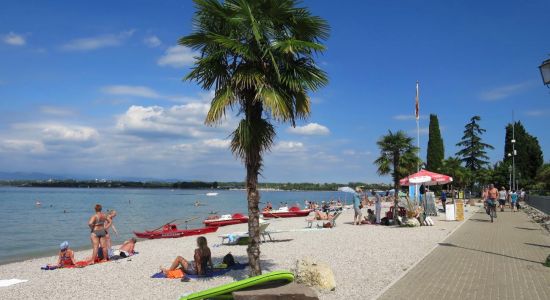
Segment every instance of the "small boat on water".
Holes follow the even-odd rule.
[[[217,227],[237,224],[244,223],[248,222],[248,217],[243,215],[239,213],[236,213],[232,215],[226,214],[228,215],[216,216],[212,216],[202,222],[207,226],[215,226]]]
[[[313,210],[309,209],[306,209],[302,210],[298,207],[294,207],[286,208],[288,207],[283,207],[276,210],[263,211],[262,214],[264,218],[280,218],[299,217],[303,217],[309,215],[309,213]]]
[[[205,194],[207,195],[205,196],[216,196],[219,194],[216,192],[210,192]]]
[[[190,229],[178,229],[176,224],[170,224],[167,224],[156,230],[151,231],[137,232],[134,231],[134,234],[139,238],[155,239],[168,238],[177,238],[196,235],[200,235],[208,233],[216,232],[219,227],[209,227]]]

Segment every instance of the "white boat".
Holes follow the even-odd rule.
[[[216,196],[219,194],[216,192],[210,192],[205,194],[207,195],[205,196]]]

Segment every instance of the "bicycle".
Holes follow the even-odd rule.
[[[487,200],[485,204],[486,204],[486,213],[490,216],[491,220],[491,223],[493,223],[493,219],[496,218],[497,218],[496,208],[496,204],[495,200]]]

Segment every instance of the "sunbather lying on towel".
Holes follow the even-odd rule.
[[[169,269],[161,268],[161,270],[167,277],[172,278],[179,278],[177,277],[172,277],[174,272],[182,272],[186,274],[200,275],[204,275],[206,273],[207,267],[213,268],[213,264],[211,258],[211,251],[207,245],[207,241],[205,237],[201,236],[197,238],[197,249],[195,249],[194,257],[194,261],[189,262],[181,256],[177,256],[173,262]]]
[[[135,238],[131,238],[123,243],[121,247],[117,250],[114,250],[113,253],[114,255],[118,255],[123,258],[129,257],[130,256],[134,254],[134,248],[137,241]]]

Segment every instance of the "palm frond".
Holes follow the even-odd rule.
[[[253,121],[245,119],[241,119],[237,128],[232,134],[231,147],[232,152],[246,163],[253,162],[249,160],[259,160],[261,163],[261,155],[265,152],[270,150],[276,134],[273,125],[263,119],[258,119]]]
[[[236,99],[234,92],[231,87],[227,85],[217,91],[216,92],[215,96],[211,102],[211,105],[206,117],[205,123],[208,125],[212,125],[220,123],[223,116],[225,116],[226,109],[230,107],[235,103]]]

